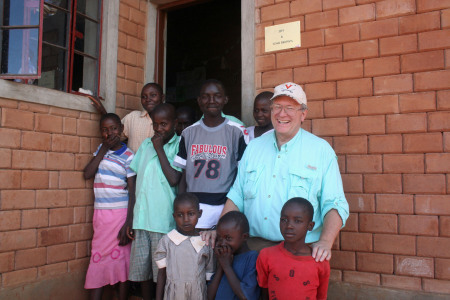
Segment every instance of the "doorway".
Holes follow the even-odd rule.
[[[165,33],[165,43],[157,43],[160,48],[157,58],[158,62],[157,77],[160,82],[164,82],[167,101],[179,106],[188,105],[198,111],[198,106],[196,101],[200,87],[204,80],[212,78],[222,81],[226,89],[229,101],[224,109],[224,113],[230,115],[241,118],[242,88],[241,27],[241,0],[211,0],[209,1],[197,1],[160,10],[158,26],[160,26],[159,34]],[[165,44],[165,48],[161,49],[161,45]],[[164,23],[161,22],[164,16]]]

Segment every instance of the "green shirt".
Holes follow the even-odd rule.
[[[162,233],[166,234],[175,228],[175,223],[172,215],[173,211],[173,202],[177,192],[177,187],[171,187],[163,172],[156,152],[152,143],[151,138],[146,138],[139,148],[130,166],[132,170],[137,173],[136,192],[136,203],[134,208],[133,229],[138,229]],[[173,160],[177,153],[179,148],[179,137],[175,134],[170,141],[163,146],[164,151],[172,167],[180,172],[180,169],[172,165]]]

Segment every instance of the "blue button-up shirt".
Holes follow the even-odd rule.
[[[301,197],[310,201],[314,208],[314,229],[307,234],[305,242],[310,243],[318,241],[322,230],[324,217],[329,210],[336,209],[344,224],[349,215],[349,208],[344,193],[336,155],[334,151],[326,141],[300,128],[296,136],[278,149],[276,140],[275,133],[264,135],[250,142],[239,164],[237,178],[227,196],[248,218],[250,225],[250,235],[267,239],[273,241],[279,241],[283,240],[279,227],[281,207],[290,199],[296,197]]]

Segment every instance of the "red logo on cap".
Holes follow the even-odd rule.
[[[286,85],[288,84],[285,85],[288,90],[289,88],[293,86],[291,85]]]

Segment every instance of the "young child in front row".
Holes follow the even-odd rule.
[[[100,129],[103,142],[98,148],[93,157],[84,170],[85,180],[95,176],[93,188],[95,196],[93,222],[94,233],[92,242],[90,262],[86,277],[85,288],[91,290],[91,299],[101,300],[103,287],[107,285],[113,285],[119,282],[119,292],[121,300],[127,299],[128,285],[128,274],[130,251],[129,239],[126,234],[126,221],[128,201],[134,201],[135,191],[135,174],[129,167],[134,155],[132,151],[119,141],[124,127],[116,114],[109,113],[102,116],[100,123]]]
[[[311,248],[305,243],[305,239],[307,232],[312,230],[314,226],[313,218],[314,210],[310,202],[302,198],[292,198],[285,203],[281,211],[280,224],[280,231],[285,241],[278,245],[261,250],[257,263],[258,282],[262,289],[263,299],[317,299],[321,300],[327,298],[328,283],[330,272],[330,268],[329,261],[317,262],[311,256],[312,252]]]
[[[174,106],[167,103],[157,105],[152,111],[151,116],[153,121],[154,137],[144,140],[130,166],[137,174],[136,195],[136,202],[130,201],[127,222],[129,229],[130,238],[134,238],[131,249],[130,268],[130,273],[129,277],[131,281],[141,282],[141,289],[144,300],[150,300],[154,291],[154,282],[156,283],[158,270],[153,256],[160,238],[176,227],[172,215],[173,202],[177,192],[177,185],[181,176],[179,169],[174,168],[172,164],[179,147],[179,138],[175,133],[176,119]]]
[[[256,126],[251,126],[247,128],[248,133],[250,141],[260,136],[273,131],[273,126],[271,120],[271,103],[270,99],[272,98],[274,94],[268,91],[264,91],[259,94],[255,97],[253,111],[253,116],[257,124]]]
[[[176,228],[163,237],[159,243],[155,255],[155,261],[159,268],[157,285],[156,300],[171,300],[176,299],[183,300],[187,299],[198,300],[206,299],[207,294],[206,281],[211,278],[213,270],[213,251],[211,247],[207,246],[200,236],[198,231],[195,227],[202,213],[200,209],[198,199],[195,195],[188,193],[182,193],[175,198],[173,205],[173,217],[175,220]]]
[[[243,213],[236,211],[231,211],[221,217],[217,225],[217,241],[215,251],[217,262],[217,268],[213,278],[208,286],[208,299],[225,300],[245,299],[252,300],[258,300],[260,295],[260,289],[257,282],[256,271],[256,262],[258,255],[258,251],[250,251],[247,242],[249,235],[249,224],[247,218]]]

